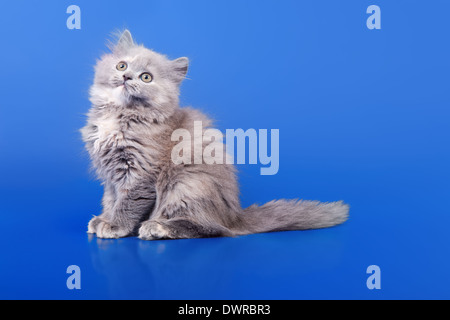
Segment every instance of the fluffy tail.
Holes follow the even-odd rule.
[[[244,221],[245,229],[234,231],[238,234],[247,234],[276,231],[313,229],[331,227],[345,222],[348,218],[349,206],[341,201],[324,203],[319,201],[293,200],[274,200],[261,206],[253,205],[245,209],[242,216]]]

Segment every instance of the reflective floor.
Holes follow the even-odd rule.
[[[442,223],[433,223],[412,213],[424,208],[418,203],[406,203],[404,196],[398,197],[398,204],[378,202],[368,196],[365,201],[353,199],[350,220],[343,225],[328,229],[270,233],[231,238],[143,241],[136,238],[106,240],[84,233],[89,216],[86,212],[86,203],[73,201],[71,208],[60,210],[64,201],[63,191],[54,190],[53,194],[37,197],[47,202],[45,215],[42,208],[32,214],[32,202],[24,203],[12,196],[8,199],[16,204],[16,209],[27,209],[21,213],[10,208],[11,216],[2,215],[1,232],[0,298],[5,299],[346,299],[449,298],[448,253],[449,236],[447,230],[449,219],[447,213],[434,211]],[[368,290],[366,283],[369,276],[366,272],[369,265],[378,265],[381,270],[381,290]],[[69,276],[66,272],[69,265],[78,265],[81,271],[81,289],[68,290],[66,283]],[[44,197],[55,196],[60,199],[52,203]]]

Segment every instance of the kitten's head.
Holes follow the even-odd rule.
[[[104,55],[96,64],[94,83],[90,90],[92,104],[99,106],[106,106],[111,104],[122,107],[144,106],[155,114],[155,118],[169,116],[178,105],[179,85],[185,77],[188,67],[188,59],[184,57],[172,60],[163,55],[159,54],[140,45],[135,44],[129,31],[125,30],[120,36],[118,41],[111,46],[111,53]]]

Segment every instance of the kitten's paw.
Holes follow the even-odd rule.
[[[102,238],[119,238],[128,236],[131,232],[127,229],[122,227],[111,225],[110,223],[102,221],[98,224],[96,233],[97,237]]]
[[[146,221],[142,223],[141,227],[139,229],[139,238],[143,240],[153,240],[166,238],[170,238],[169,233],[169,231],[165,226],[160,223],[156,221],[153,221],[149,220],[151,221]]]
[[[88,229],[87,233],[96,233],[97,227],[100,222],[102,222],[102,221],[99,217],[95,216],[89,221],[88,228]]]
[[[119,238],[128,236],[131,232],[127,229],[122,227],[112,225],[98,217],[94,217],[88,224],[88,233],[95,233],[97,237],[102,238]]]

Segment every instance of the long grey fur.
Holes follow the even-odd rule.
[[[92,104],[85,127],[81,129],[82,137],[96,173],[104,188],[102,203],[103,209],[101,214],[92,218],[88,225],[88,232],[103,238],[115,238],[137,235],[143,240],[189,238],[224,236],[232,236],[273,231],[315,229],[333,226],[347,221],[349,207],[342,202],[321,203],[317,201],[295,200],[282,200],[272,201],[261,206],[253,205],[245,209],[241,208],[235,167],[230,164],[175,164],[171,159],[171,152],[176,143],[170,140],[173,131],[180,128],[188,130],[193,135],[194,121],[202,121],[203,131],[212,127],[211,120],[195,109],[179,107],[179,86],[186,75],[188,67],[188,59],[184,57],[173,60],[135,43],[129,31],[125,30],[111,46],[111,52],[103,56],[96,64],[94,82],[90,90],[90,100]],[[151,82],[146,83],[138,77],[147,71],[151,76]]]

